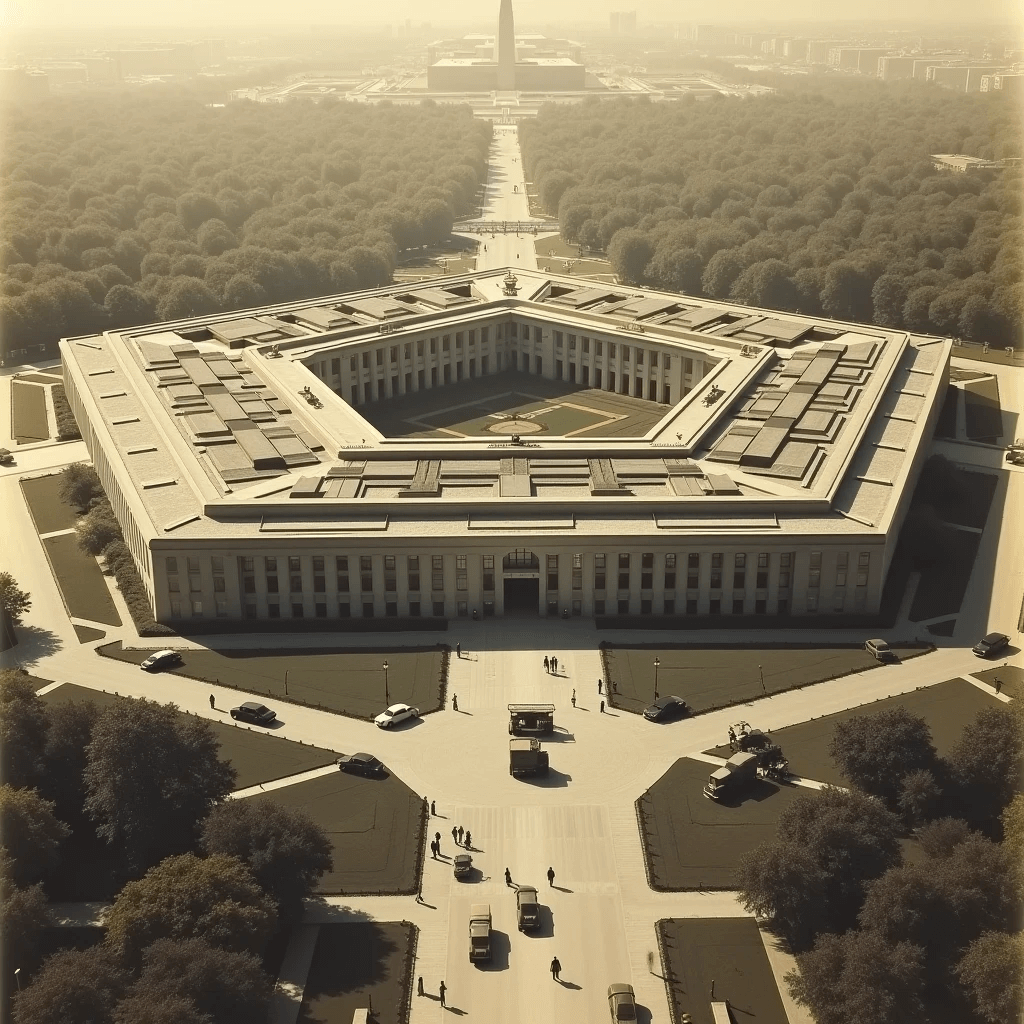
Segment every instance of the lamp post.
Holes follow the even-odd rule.
[[[386,706],[390,706],[389,692],[388,687],[388,673],[389,665],[386,659],[382,666],[384,674],[385,694],[385,700]]]
[[[14,971],[14,975],[17,985],[17,989],[20,993],[21,990],[20,979],[21,968],[16,968]]]
[[[655,679],[654,677],[654,699],[657,700],[659,696],[658,689],[658,673],[660,665],[660,659],[656,657],[654,660]]]
[[[764,695],[766,696],[766,690],[763,677],[763,670],[761,665],[758,665],[760,681]]]

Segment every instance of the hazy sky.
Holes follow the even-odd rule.
[[[0,32],[21,28],[61,28],[74,25],[149,26],[237,26],[240,32],[253,25],[279,25],[301,30],[304,26],[324,23],[363,25],[399,23],[410,17],[415,22],[484,24],[496,19],[499,0],[339,0],[175,0],[0,0]],[[819,0],[778,0],[769,7],[759,0],[534,0],[514,0],[517,21],[538,24],[565,22],[586,25],[606,24],[609,11],[637,9],[639,21],[757,22],[858,20],[959,22],[964,20],[1021,24],[1020,0],[972,0],[969,8],[960,0],[858,0],[854,3],[823,3]]]

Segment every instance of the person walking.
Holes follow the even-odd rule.
[[[418,996],[424,996],[424,988],[423,979],[420,975],[417,982],[417,992]]]
[[[576,695],[575,690],[573,690],[571,698],[571,704],[575,709],[576,705]]]
[[[209,698],[210,705],[211,709],[215,709],[215,695],[211,694]]]
[[[736,733],[734,728],[731,725],[728,729],[728,734],[730,749],[734,749],[736,741]]]
[[[599,695],[602,693],[602,679],[598,678],[597,683],[597,691]]]
[[[458,845],[458,827],[453,825],[452,830],[453,841]]]
[[[604,714],[605,710],[605,701],[603,700],[601,701],[600,702],[600,713]]]
[[[461,659],[461,643],[457,643],[456,648],[456,650],[457,658]]]
[[[438,854],[440,854],[440,846],[441,836],[440,832],[435,832],[435,840],[437,844]]]
[[[437,812],[436,811],[436,806],[435,801],[432,800],[430,803],[430,810],[431,816],[436,816]]]
[[[452,707],[454,712],[458,712],[459,708],[458,707],[457,695],[453,694]]]
[[[550,965],[550,969],[553,979],[560,982],[560,976],[561,966],[557,957],[553,957]]]
[[[506,886],[510,886],[513,884],[510,869],[506,866],[505,873],[505,880]]]
[[[445,996],[446,998],[446,986],[444,981],[442,980],[439,985],[439,997],[441,1008],[446,1006]]]
[[[465,849],[472,849],[471,837],[471,833],[468,829],[465,834]]]
[[[545,656],[543,661],[544,667],[546,673],[550,674],[550,661],[548,656]]]
[[[556,656],[552,656],[551,662],[552,666],[552,672],[557,674],[558,668],[558,660]]]
[[[457,845],[461,845],[464,833],[464,828],[460,825],[457,830]]]
[[[549,882],[549,887],[553,887],[555,875],[553,868],[549,866],[547,873],[547,878]]]

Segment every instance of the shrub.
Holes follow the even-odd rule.
[[[140,635],[174,635],[174,630],[155,621],[147,592],[126,544],[120,540],[114,540],[103,549],[102,556],[107,569],[111,572],[126,602],[134,624]]]
[[[67,399],[65,389],[62,384],[56,384],[52,389],[52,397],[58,432],[58,439],[62,441],[69,440],[77,440],[81,438],[81,434],[73,412]]]

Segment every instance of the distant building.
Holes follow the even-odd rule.
[[[46,73],[37,69],[20,66],[16,67],[0,67],[0,101],[15,104],[19,104],[45,98],[50,93],[50,80]]]
[[[878,77],[884,81],[890,81],[913,78],[915,58],[904,56],[882,56],[878,62]]]
[[[930,157],[936,170],[944,171],[951,171],[957,173],[967,173],[982,170],[1002,170],[1004,166],[1001,162],[962,154],[932,154]]]
[[[782,56],[797,61],[803,61],[807,59],[809,41],[805,38],[786,39]]]
[[[118,68],[116,62],[109,57],[99,56],[78,57],[79,62],[83,64],[87,70],[89,84],[109,84],[118,80]]]
[[[107,51],[105,55],[115,61],[117,65],[119,78],[189,74],[197,70],[197,43],[178,43],[167,46],[160,46],[118,49]]]
[[[996,67],[982,67],[970,65],[949,65],[929,68],[927,74],[927,80],[959,92],[980,92],[982,79],[1004,70]]]
[[[825,40],[813,40],[808,43],[807,58],[808,63],[825,64],[829,63],[830,52],[835,45],[835,41]]]
[[[1024,96],[1024,74],[1016,73],[998,74],[989,77],[991,84],[988,90],[984,88],[985,77],[982,78],[982,91],[988,91],[1000,92],[1018,97]]]
[[[88,69],[84,63],[76,61],[68,61],[58,62],[45,62],[39,65],[39,70],[45,73],[49,78],[50,88],[85,84],[89,78]]]

